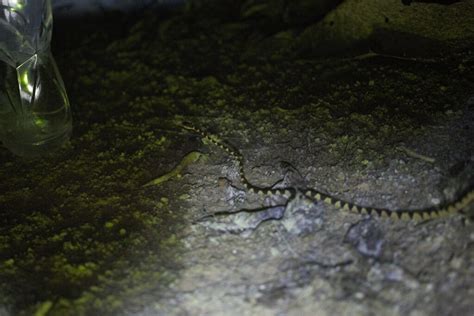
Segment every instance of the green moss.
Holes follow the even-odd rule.
[[[51,301],[48,301],[41,303],[37,309],[34,314],[34,316],[46,316],[52,307],[53,306],[53,302]]]
[[[180,119],[189,120],[222,134],[224,138],[239,147],[256,150],[252,143],[273,148],[309,148],[313,151],[301,154],[317,156],[316,166],[339,164],[349,171],[365,172],[386,166],[390,150],[380,153],[381,140],[395,145],[423,133],[423,121],[454,119],[472,91],[467,74],[472,73],[471,57],[467,51],[453,56],[447,67],[452,70],[451,76],[443,76],[436,67],[417,62],[374,57],[366,59],[307,59],[289,46],[287,53],[300,57],[285,59],[281,42],[293,42],[294,31],[278,31],[275,36],[259,35],[256,46],[245,21],[216,27],[213,21],[196,19],[184,22],[179,18],[163,31],[166,36],[148,30],[158,30],[156,16],[141,20],[125,38],[114,39],[99,27],[58,59],[74,108],[75,129],[70,146],[53,157],[30,162],[15,159],[5,151],[0,151],[0,204],[2,208],[2,223],[0,231],[0,298],[24,314],[47,313],[53,315],[78,314],[115,314],[127,303],[144,306],[140,299],[161,296],[156,284],[168,285],[180,264],[183,224],[196,192],[185,175],[202,166],[198,160],[203,154],[194,151],[198,145],[194,137],[178,128],[176,122]],[[265,15],[268,7],[249,7],[243,12],[250,16]],[[278,158],[293,162],[292,157],[282,157],[279,152],[260,165],[276,164]],[[31,293],[28,297],[6,297],[7,293]],[[306,121],[317,122],[308,127]]]

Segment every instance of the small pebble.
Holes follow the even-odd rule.
[[[454,269],[460,269],[462,266],[463,262],[462,258],[457,257],[453,258],[450,262],[450,267]]]

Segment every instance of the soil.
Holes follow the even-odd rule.
[[[250,34],[247,24],[175,16],[167,18],[152,15],[137,21],[114,19],[112,23],[90,22],[90,32],[80,31],[80,24],[56,24],[54,52],[65,81],[74,113],[74,133],[65,148],[44,158],[30,160],[17,157],[0,148],[0,315],[460,315],[472,315],[474,308],[474,231],[468,216],[459,215],[421,222],[399,222],[346,213],[299,196],[290,201],[280,197],[263,197],[247,192],[241,182],[236,163],[225,153],[177,125],[186,120],[235,146],[244,155],[246,176],[254,185],[316,189],[358,204],[391,209],[417,209],[452,201],[472,186],[474,173],[474,50],[453,50],[450,55],[422,58],[369,52],[358,56],[324,57],[300,56],[285,38]]]

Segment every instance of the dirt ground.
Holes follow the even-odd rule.
[[[160,23],[155,16],[137,22],[128,32],[128,25],[97,26],[91,33],[56,33],[55,53],[74,108],[74,131],[70,143],[59,152],[37,160],[21,159],[0,148],[0,315],[442,315],[472,315],[474,311],[474,230],[469,218],[461,215],[421,222],[399,222],[346,213],[299,196],[289,201],[281,197],[263,197],[247,192],[241,182],[236,163],[229,155],[178,126],[183,119],[218,136],[240,150],[244,157],[246,176],[253,184],[264,187],[313,188],[361,205],[393,209],[428,207],[458,198],[459,193],[472,188],[474,159],[474,51],[465,49],[432,58],[369,53],[353,56],[316,58],[291,55],[280,42],[265,38],[251,39],[241,25],[170,19]]]

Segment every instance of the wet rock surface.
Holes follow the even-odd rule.
[[[455,199],[458,193],[472,184],[474,112],[474,52],[454,49],[449,58],[416,59],[369,55],[341,58],[314,58],[287,56],[280,49],[262,59],[252,57],[245,25],[173,17],[163,20],[150,16],[123,33],[98,27],[87,36],[57,33],[56,55],[75,109],[75,130],[70,144],[57,154],[37,160],[21,160],[4,149],[0,150],[0,314],[44,314],[233,315],[315,315],[363,315],[470,315],[474,307],[474,231],[468,220],[460,215],[417,223],[397,222],[346,213],[299,196],[289,201],[281,197],[263,197],[246,191],[240,180],[237,163],[226,153],[179,127],[178,122],[188,121],[219,136],[242,152],[247,179],[261,187],[286,186],[317,189],[358,204],[393,209],[426,207]]]

